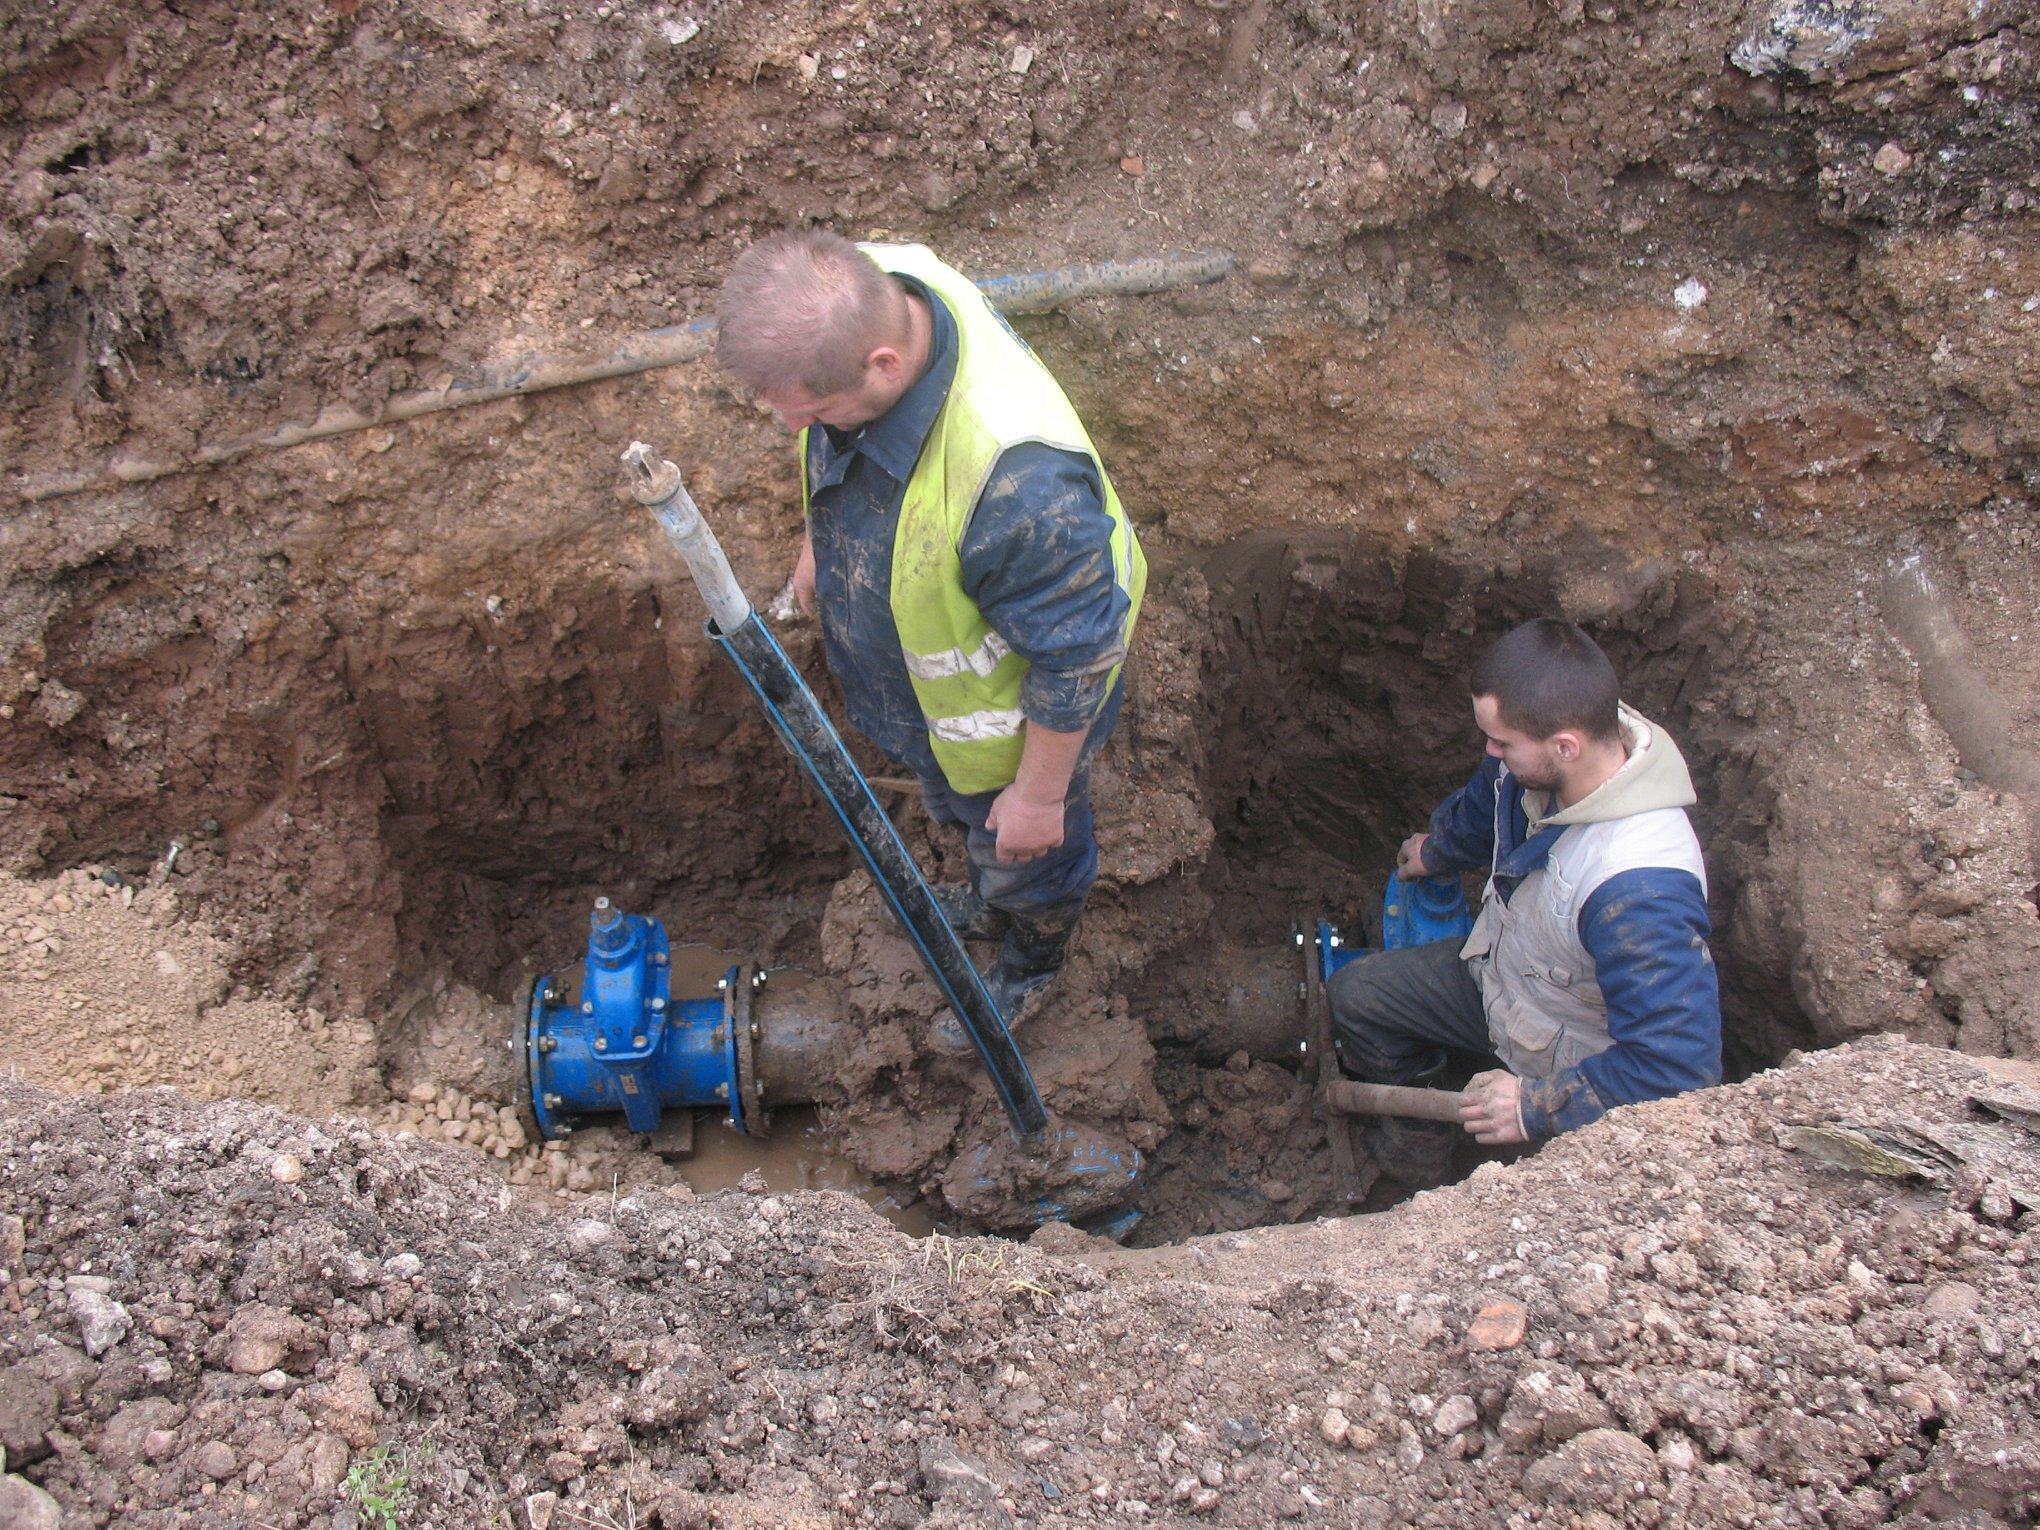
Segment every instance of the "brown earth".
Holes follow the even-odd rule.
[[[68,1092],[155,1085],[465,1143],[467,1154],[332,1137],[411,1176],[430,1205],[492,1207],[499,1192],[684,1197],[684,1176],[613,1133],[546,1150],[521,1139],[498,1051],[534,973],[570,962],[596,891],[736,956],[827,973],[861,1026],[821,1117],[859,1172],[957,1225],[1002,1221],[953,1171],[1005,1140],[983,1082],[920,1046],[936,1002],[739,686],[701,640],[699,603],[618,487],[616,452],[640,436],[680,461],[754,596],[783,583],[798,533],[787,445],[701,365],[446,413],[139,483],[121,475],[336,406],[361,409],[520,355],[589,351],[703,313],[734,250],[788,221],[920,239],[977,273],[1223,245],[1241,259],[1232,280],[1160,298],[1085,300],[1020,322],[1090,422],[1154,562],[1124,723],[1098,773],[1104,875],[1071,966],[1021,1033],[1051,1107],[1148,1159],[1139,1240],[1304,1220],[1331,1205],[1322,1134],[1288,1070],[1207,1045],[1215,973],[1320,914],[1351,922],[1375,901],[1395,844],[1473,761],[1462,676],[1481,644],[1517,618],[1558,610],[1587,623],[1696,766],[1734,1073],[1881,1030],[1979,1055],[2040,1057],[2040,568],[2034,18],[2005,0],[1398,3],[677,4],[338,0],[266,8],[47,0],[0,15],[0,789],[0,1040],[14,1076]],[[1637,1470],[1674,1495],[1706,1479],[1802,1519],[2020,1513],[2018,1481],[1961,1504],[1978,1436],[1957,1428],[1853,1459],[1854,1442],[1725,1444],[1684,1423],[1701,1454],[1683,1479],[1604,1439],[1550,1471]],[[1438,1517],[1645,1515],[1539,1477],[1508,1448],[1453,1465]],[[1455,1193],[1584,1175],[1583,1227],[1620,1222],[1637,1157],[1614,1124]],[[1445,1267],[1367,1220],[1266,1245],[1331,1272]],[[187,1131],[186,1105],[152,1094],[127,1103],[11,1105],[55,1133]],[[440,1449],[470,1409],[371,1366],[385,1440]],[[25,1465],[82,1514],[100,1492],[83,1402],[64,1402],[71,1449]],[[1205,1265],[1166,1254],[1134,1290],[1115,1267],[1099,1300],[1198,1310]],[[1214,1515],[1257,1522],[1333,1489],[1297,1458]],[[1694,1150],[1708,1216],[1762,1195],[1747,1155]],[[786,1235],[893,1245],[832,1199],[800,1199]],[[986,1278],[929,1353],[1042,1298]],[[210,1494],[175,1472],[145,1490],[204,1513],[254,1482],[240,1453]],[[332,1509],[332,1445],[291,1467],[300,1522]],[[1619,1392],[1659,1330],[1642,1318],[1592,1361]],[[508,1501],[518,1425],[458,1467]],[[420,1279],[453,1291],[478,1262],[440,1229]],[[1051,1304],[1028,1316],[1043,1354],[1099,1342]],[[916,1452],[884,1444],[900,1514],[926,1512]],[[748,1333],[708,1305],[692,1338],[713,1365]],[[1982,1223],[1947,1256],[1984,1287],[1999,1253]],[[812,1518],[878,1477],[816,1474]],[[747,1467],[681,1487],[765,1502]],[[1939,594],[1923,619],[1892,580],[1911,559]],[[903,803],[900,822],[931,869],[955,857]],[[1618,1425],[1666,1456],[1658,1422],[1607,1395]],[[1027,1360],[1033,1386],[1067,1407],[1075,1370]],[[20,1207],[36,1229],[68,1214],[34,1175]],[[933,1254],[895,1254],[918,1312]],[[1907,1407],[1859,1375],[1877,1432]],[[789,623],[782,640],[819,677],[813,628]],[[789,1262],[775,1293],[813,1302],[812,1274]],[[1879,1049],[1932,1081],[1957,1063]],[[1355,1423],[1401,1437],[1362,1387]],[[1288,1365],[1276,1335],[1254,1337],[1253,1364]],[[947,1386],[926,1355],[897,1385]],[[367,1259],[369,1221],[331,1212]],[[204,1132],[258,1131],[244,1106]],[[1484,1430],[1507,1408],[1473,1386]]]
[[[1620,1112],[1508,1170],[1497,1166],[1389,1212],[1129,1254],[1056,1223],[1027,1247],[992,1240],[908,1239],[842,1195],[602,1193],[538,1212],[456,1151],[237,1102],[198,1106],[164,1089],[93,1101],[0,1084],[8,1154],[0,1174],[0,1425],[9,1460],[63,1502],[68,1523],[375,1524],[333,1501],[401,1494],[401,1523],[460,1525],[1058,1524],[1136,1518],[1230,1524],[2028,1524],[2040,1506],[2033,1224],[2000,1181],[1966,1169],[1940,1185],[1893,1183],[1820,1166],[1777,1145],[1778,1124],[1834,1118],[2012,1137],[2027,1205],[2040,1204],[2030,1126],[1977,1124],[1969,1090],[2006,1091],[1957,1055],[1882,1038],[1829,1052],[1739,1086]]]

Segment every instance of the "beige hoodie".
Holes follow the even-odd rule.
[[[1620,770],[1572,807],[1550,812],[1556,798],[1551,792],[1525,790],[1522,798],[1531,835],[1550,825],[1562,826],[1613,821],[1656,809],[1690,807],[1697,799],[1686,762],[1668,733],[1624,704],[1618,708],[1629,756]]]

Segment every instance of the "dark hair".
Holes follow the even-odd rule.
[[[874,347],[898,340],[907,324],[904,292],[869,255],[844,238],[821,229],[780,232],[751,246],[734,262],[718,297],[717,361],[755,394],[796,386],[823,396],[852,388],[861,381],[866,358]]]
[[[1618,680],[1610,660],[1590,636],[1576,624],[1556,618],[1538,618],[1516,627],[1497,640],[1476,663],[1470,678],[1471,694],[1494,699],[1501,721],[1539,741],[1568,729],[1598,741],[1620,737]]]

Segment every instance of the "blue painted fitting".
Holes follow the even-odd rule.
[[[1407,881],[1392,876],[1383,895],[1383,948],[1390,949],[1419,946],[1447,939],[1465,939],[1473,924],[1458,876],[1446,875]]]
[[[1442,940],[1463,940],[1474,923],[1457,876],[1429,877],[1410,883],[1392,875],[1384,892],[1382,916],[1383,949],[1390,950],[1419,946]],[[1371,953],[1372,948],[1348,944],[1338,929],[1320,920],[1316,936],[1320,981],[1326,981],[1356,959]]]
[[[670,992],[670,949],[664,926],[656,919],[620,912],[600,898],[591,917],[582,989],[577,999],[569,1002],[554,975],[543,975],[535,984],[527,1028],[527,1064],[537,1125],[547,1140],[566,1134],[572,1117],[621,1112],[629,1129],[646,1134],[659,1128],[664,1110],[702,1107],[724,1111],[743,1130],[733,1006],[738,970],[732,966],[715,996],[675,1000]]]

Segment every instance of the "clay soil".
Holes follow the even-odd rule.
[[[2010,0],[1565,0],[1039,4],[106,3],[34,0],[0,22],[0,1268],[0,1523],[310,1525],[544,1525],[1173,1521],[1358,1524],[2021,1523],[2040,1511],[2028,1137],[1970,1104],[2040,1054],[2040,453],[2035,21]],[[1224,283],[1019,318],[1092,427],[1154,565],[1122,727],[1098,769],[1103,875],[1071,963],[1021,1033],[1057,1117],[1144,1159],[1130,1248],[1023,1222],[1038,1195],[976,1070],[929,1053],[935,995],[702,629],[699,603],[620,485],[617,452],[642,437],[678,461],[761,605],[785,582],[799,530],[788,445],[704,364],[467,408],[159,476],[219,443],[695,318],[749,238],[802,222],[925,242],[978,274],[1218,247],[1238,257]],[[1282,1050],[1237,1033],[1229,976],[1315,918],[1361,921],[1401,840],[1474,763],[1464,671],[1499,629],[1549,611],[1586,622],[1695,766],[1728,1030],[1729,1086],[1637,1110],[1379,1214],[1342,1217],[1323,1133]],[[815,1103],[832,1166],[945,1229],[914,1241],[840,1193],[722,1192],[615,1131],[530,1141],[504,1059],[533,975],[571,963],[597,892],[724,953],[833,984],[856,1032]],[[1785,1150],[1775,1126],[1835,1120],[2001,1134],[1994,1168],[1868,1179]],[[896,817],[931,872],[958,858],[903,796]],[[829,698],[810,623],[780,637]]]

